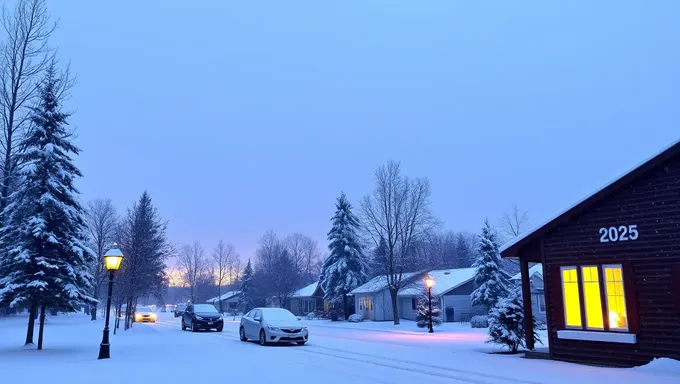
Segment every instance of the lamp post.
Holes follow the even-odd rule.
[[[432,310],[432,301],[431,290],[435,283],[434,279],[428,276],[425,280],[426,287],[428,288],[428,292],[429,318],[429,333],[433,333],[433,329]]]
[[[108,292],[107,297],[105,323],[105,327],[103,331],[103,338],[100,346],[100,350],[98,359],[106,359],[110,358],[109,327],[110,311],[114,274],[120,267],[123,257],[123,255],[117,244],[114,243],[112,248],[106,252],[103,258],[104,265],[109,274]]]

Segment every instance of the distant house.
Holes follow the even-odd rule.
[[[221,312],[232,312],[237,310],[240,292],[241,291],[230,291],[218,297],[215,297],[208,300],[205,302],[212,304]],[[219,307],[221,302],[221,308]]]
[[[536,319],[541,322],[545,322],[546,318],[546,308],[543,278],[543,268],[541,263],[533,265],[529,270],[531,294],[532,313]],[[521,273],[518,273],[510,279],[517,284],[521,284]]]
[[[325,305],[323,289],[319,283],[315,282],[296,291],[290,296],[289,303],[289,309],[295,316],[303,316],[315,311],[324,310]]]
[[[362,315],[364,319],[378,321],[388,321],[393,320],[393,308],[390,294],[388,287],[387,276],[381,275],[374,278],[349,293],[354,297],[355,309],[355,313]],[[412,273],[404,273],[401,278],[404,285],[419,277],[424,276],[425,272],[416,272]]]

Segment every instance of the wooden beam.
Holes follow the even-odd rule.
[[[523,299],[525,336],[527,349],[534,350],[533,327],[533,317],[530,282],[529,269],[529,263],[527,260],[520,258],[520,267],[522,286],[522,295]]]

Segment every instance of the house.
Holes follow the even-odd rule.
[[[529,272],[531,292],[532,311],[536,320],[542,323],[545,323],[546,315],[546,309],[543,279],[543,271],[542,264],[535,264],[529,268]],[[521,285],[521,273],[518,273],[509,280]]]
[[[310,313],[324,310],[325,306],[323,289],[320,283],[315,282],[296,291],[290,296],[289,303],[289,309],[295,316],[304,316]]]
[[[662,357],[680,359],[680,140],[591,195],[546,222],[516,238],[501,248],[501,257],[519,259],[525,312],[532,312],[529,263],[541,263],[543,267],[543,282],[547,307],[548,351],[550,358],[581,363],[623,366],[637,366]],[[533,340],[529,338],[526,343],[528,349],[534,350]],[[525,317],[525,328],[531,330],[531,319]]]
[[[459,269],[452,269],[404,273],[402,277],[403,285],[397,295],[398,310],[400,318],[415,320],[418,299],[425,291],[424,279],[429,275],[436,282],[432,289],[432,295],[439,298],[442,312],[443,320],[447,322],[460,321],[469,321],[472,316],[487,313],[484,308],[471,306],[470,294],[475,290],[474,282],[475,268],[463,268]],[[355,297],[355,307],[356,313],[362,314],[365,319],[379,321],[393,321],[393,308],[387,282],[386,276],[379,276],[350,292]]]
[[[239,299],[240,291],[230,291],[218,297],[215,297],[207,300],[206,303],[213,304],[221,313],[228,312],[232,312],[238,310],[238,303]],[[219,307],[221,302],[221,308]]]

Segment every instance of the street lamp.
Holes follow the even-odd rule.
[[[433,288],[435,282],[433,278],[429,276],[425,279],[426,288],[427,287],[428,288],[428,292],[429,318],[429,333],[433,333],[432,307],[432,298],[431,294],[432,286]]]
[[[123,258],[123,254],[116,243],[114,243],[111,249],[107,251],[103,257],[103,262],[106,269],[109,273],[108,293],[107,298],[105,323],[105,327],[103,331],[103,338],[100,346],[100,350],[98,359],[105,359],[110,358],[109,329],[110,310],[113,284],[114,273],[119,269]]]

